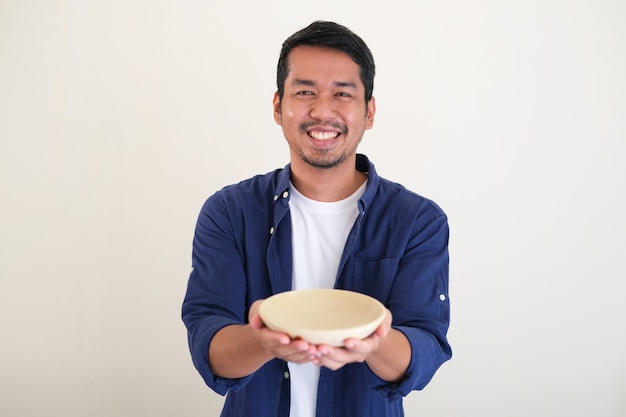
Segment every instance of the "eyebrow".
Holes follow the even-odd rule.
[[[352,82],[342,81],[336,81],[333,83],[335,87],[346,88],[356,89],[358,88],[356,83]],[[294,79],[291,85],[295,85],[314,86],[315,82],[311,80],[301,79]]]

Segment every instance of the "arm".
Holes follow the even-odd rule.
[[[357,362],[366,362],[370,369],[382,379],[389,382],[396,382],[404,377],[411,358],[411,347],[408,340],[403,333],[391,327],[392,317],[388,310],[383,322],[373,334],[367,338],[361,340],[357,339],[349,339],[345,341],[345,346],[340,348],[328,346],[318,346],[317,354],[313,359],[313,363],[336,370],[348,363]]]
[[[231,345],[226,344],[235,334],[235,329],[244,330],[246,319],[246,295],[249,291],[241,244],[241,232],[236,229],[239,220],[232,217],[240,214],[236,209],[229,209],[220,192],[207,200],[200,213],[196,226],[192,253],[193,269],[189,279],[182,311],[182,317],[188,331],[189,346],[194,364],[208,386],[223,395],[229,389],[246,383],[245,373],[240,372],[230,374],[220,369],[219,373],[213,372],[217,361],[209,359],[210,347],[216,348],[216,355],[220,355],[220,346],[231,349]],[[238,352],[251,347],[250,338],[242,336]],[[224,367],[229,367],[231,363],[225,358]],[[265,296],[262,288],[260,294],[254,293],[253,296]],[[262,363],[253,364],[258,368]]]
[[[241,378],[251,374],[260,368],[263,364],[272,359],[272,356],[265,351],[257,341],[254,335],[254,331],[250,325],[241,325],[235,324],[223,328],[216,333],[209,346],[208,354],[209,364],[214,374],[227,378]],[[275,344],[285,344],[281,340],[277,339]]]
[[[389,332],[385,337],[381,339],[379,347],[367,356],[366,362],[370,369],[382,379],[389,382],[397,382],[403,378],[409,365],[411,357],[411,347],[408,340],[403,333],[395,329],[391,328]],[[359,348],[356,343],[354,349]]]
[[[446,216],[434,205],[425,204],[420,207],[422,213],[412,218],[409,212],[405,218],[391,220],[387,217],[381,217],[381,223],[375,223],[376,234],[380,229],[392,228],[394,239],[383,241],[384,245],[367,244],[367,250],[355,263],[355,270],[349,270],[344,281],[349,288],[368,294],[382,301],[392,313],[392,326],[387,327],[388,331],[379,328],[375,334],[362,341],[348,341],[345,351],[321,348],[326,354],[319,362],[332,369],[337,369],[349,362],[366,362],[368,370],[367,375],[372,389],[379,389],[390,398],[397,398],[415,389],[422,389],[430,380],[440,365],[450,358],[451,352],[446,336],[449,320],[448,275],[448,228]],[[413,225],[398,229],[398,225]],[[352,282],[352,274],[359,276]]]
[[[257,312],[260,301],[256,301],[251,307],[249,325],[231,325],[223,328],[216,333],[209,347],[209,363],[214,374],[229,378],[241,378],[253,373],[265,363],[274,358],[279,358],[289,362],[302,363],[309,361],[315,352],[315,347],[302,340],[291,340],[287,334],[274,332],[265,327]]]

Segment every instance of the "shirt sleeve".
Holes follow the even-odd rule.
[[[449,230],[446,215],[432,202],[422,219],[416,221],[405,251],[399,261],[395,278],[390,291],[388,306],[393,316],[392,326],[406,335],[411,347],[411,356],[409,365],[404,379],[392,385],[381,379],[370,370],[366,371],[370,386],[392,402],[406,395],[412,390],[421,390],[428,384],[439,367],[451,357],[452,352],[446,336],[449,325],[450,309],[448,290],[448,267],[449,263],[448,246]]]
[[[182,308],[182,318],[187,328],[189,348],[194,365],[208,386],[223,396],[230,388],[236,390],[245,384],[250,377],[238,379],[227,379],[214,375],[209,365],[208,351],[212,338],[221,328],[233,324],[243,324],[245,320],[245,292],[246,281],[239,247],[232,228],[232,223],[225,203],[218,193],[207,200],[199,215],[194,236],[192,254],[192,270]]]

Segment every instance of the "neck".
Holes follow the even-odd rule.
[[[329,202],[338,201],[346,198],[353,194],[363,183],[366,179],[366,174],[355,169],[356,158],[355,158],[349,161],[348,160],[336,167],[330,168],[317,168],[304,163],[291,165],[291,180],[296,189],[305,196],[316,201]]]

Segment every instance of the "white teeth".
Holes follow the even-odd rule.
[[[327,140],[332,139],[338,136],[338,132],[310,132],[310,136],[318,140]]]

